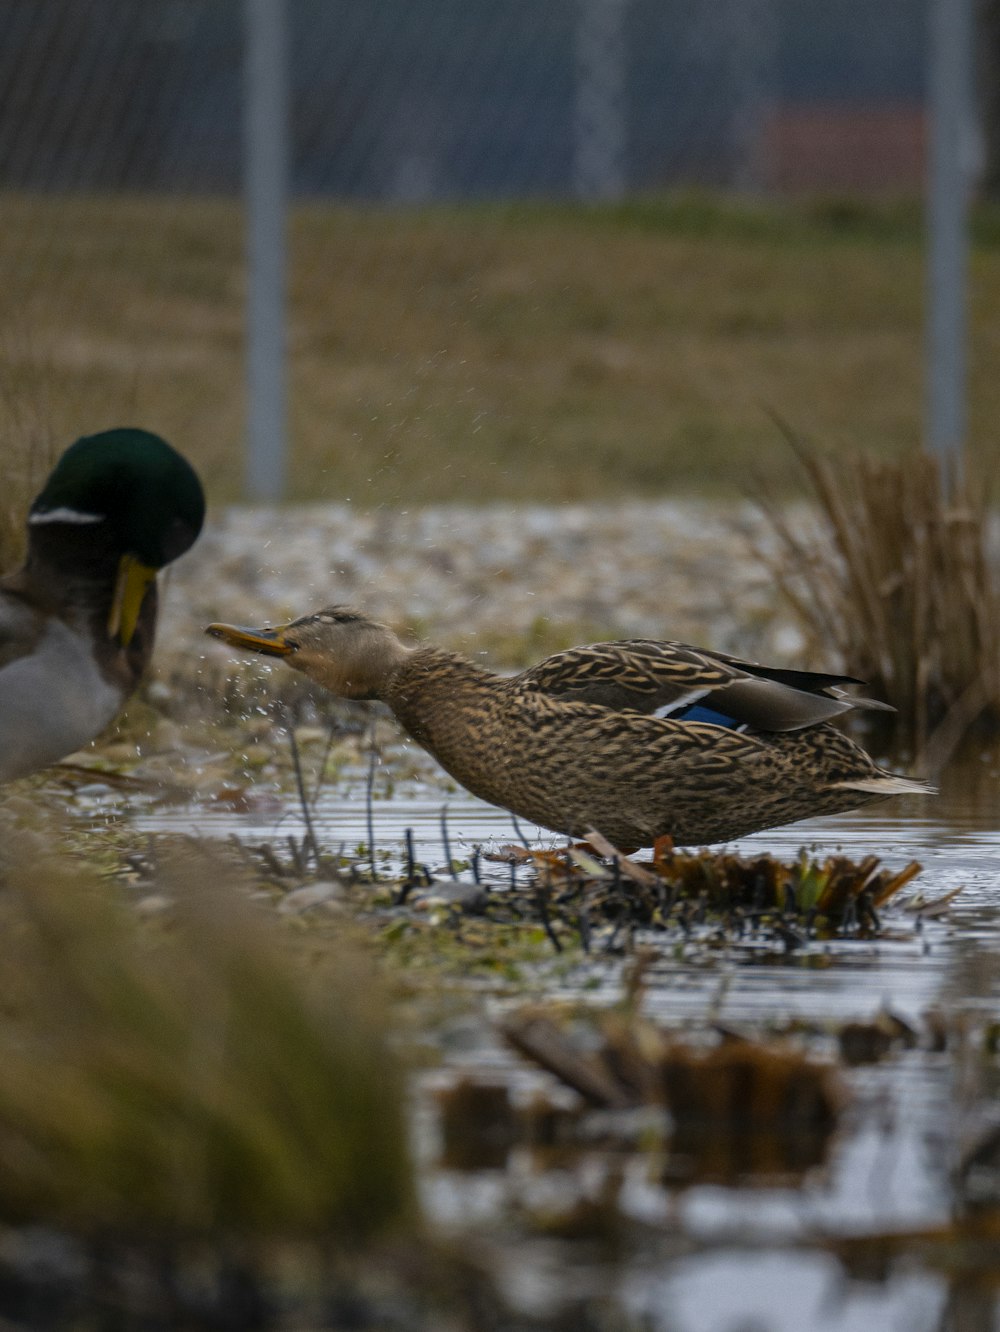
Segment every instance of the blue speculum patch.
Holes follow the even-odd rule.
[[[707,723],[732,729],[736,729],[742,724],[736,719],[710,708],[696,704],[692,704],[672,714],[671,719],[676,720]]]

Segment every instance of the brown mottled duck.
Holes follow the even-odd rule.
[[[348,607],[333,606],[280,627],[253,629],[213,623],[206,631],[233,646],[283,658],[294,668],[341,698],[384,701],[407,732],[471,793],[555,831],[578,839],[597,829],[624,851],[633,851],[669,834],[681,846],[720,842],[809,816],[837,813],[892,794],[928,792],[927,786],[883,769],[828,720],[854,707],[887,707],[872,700],[847,696],[845,686],[861,683],[849,677],[766,667],[682,644],[646,640],[605,642],[560,652],[514,677],[501,677],[459,655],[431,645],[404,646],[392,629]]]

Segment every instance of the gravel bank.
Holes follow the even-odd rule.
[[[527,660],[582,637],[668,637],[781,662],[797,661],[804,646],[754,548],[768,542],[761,515],[749,504],[667,500],[552,506],[433,507],[356,513],[346,504],[273,508],[234,507],[214,512],[198,545],[170,571],[160,638],[161,650],[203,642],[202,627],[214,618],[247,623],[280,622],[333,602],[348,602],[436,641],[485,654],[500,663]]]

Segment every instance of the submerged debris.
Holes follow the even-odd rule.
[[[884,866],[874,854],[857,861],[841,854],[820,858],[803,851],[790,863],[766,854],[750,857],[727,851],[680,852],[662,838],[647,861],[626,857],[597,832],[585,842],[558,849],[509,844],[487,853],[478,848],[468,862],[452,860],[435,870],[417,859],[412,832],[407,829],[405,865],[393,875],[389,850],[373,853],[367,845],[314,854],[310,838],[243,848],[233,839],[235,847],[280,903],[291,892],[299,895],[283,909],[317,916],[343,906],[396,940],[416,938],[427,930],[447,929],[466,950],[468,965],[487,952],[520,941],[529,951],[540,946],[570,958],[579,951],[596,955],[633,955],[645,944],[682,948],[688,958],[709,961],[717,955],[763,961],[799,953],[822,964],[822,949],[808,947],[834,939],[913,938],[923,918],[946,912],[956,890],[931,900],[916,892],[900,903],[900,893],[922,869],[915,860],[898,870]],[[308,896],[298,890],[314,875],[340,885],[341,891]],[[905,908],[887,928],[880,915],[889,903]],[[506,866],[506,874],[486,873],[487,864]],[[375,858],[385,867],[374,878],[370,868]]]
[[[896,871],[882,866],[874,854],[856,862],[841,854],[816,860],[804,851],[790,865],[766,854],[751,858],[731,852],[677,852],[666,838],[657,843],[652,860],[639,862],[621,854],[603,837],[593,832],[586,843],[561,850],[539,850],[510,844],[486,858],[533,870],[530,886],[511,896],[525,910],[534,900],[536,914],[558,947],[563,946],[553,927],[553,918],[572,927],[587,950],[592,944],[595,924],[612,925],[615,944],[627,929],[688,932],[696,925],[716,926],[736,938],[767,932],[788,952],[812,937],[827,938],[838,934],[870,938],[883,930],[879,913],[922,869],[915,861]]]
[[[439,1092],[437,1097],[442,1143],[440,1164],[446,1168],[461,1170],[495,1169],[505,1167],[508,1152],[522,1135],[508,1085],[504,1082],[479,1080],[464,1076]]]
[[[757,1183],[789,1180],[822,1163],[844,1099],[837,1071],[831,1062],[812,1057],[785,1039],[749,1040],[726,1034],[703,1041],[690,1041],[630,1013],[608,1013],[594,1019],[583,1034],[550,1009],[522,1009],[502,1021],[501,1032],[515,1050],[572,1090],[590,1112],[611,1112],[601,1121],[610,1137],[628,1138],[635,1128],[630,1114],[645,1106],[667,1112],[667,1122],[658,1147],[665,1157],[660,1168],[663,1182],[709,1181],[735,1183],[752,1177]],[[587,1138],[586,1119],[580,1121],[580,1133]]]
[[[870,1022],[854,1021],[845,1023],[840,1029],[838,1036],[841,1060],[849,1066],[877,1063],[895,1049],[911,1049],[916,1047],[920,1038],[918,1031],[909,1023],[893,1012],[884,1009]],[[940,1033],[933,1038],[939,1041],[944,1038]]]
[[[810,1058],[783,1040],[748,1040],[727,1032],[710,1044],[693,1044],[637,1016],[608,1013],[598,1020],[599,1040],[594,1048],[579,1049],[567,1027],[545,1010],[525,1009],[508,1016],[501,1024],[502,1034],[516,1050],[540,1065],[596,1108],[621,1109],[647,1103],[666,1105],[676,1124],[697,1124],[708,1129],[827,1127],[834,1121],[840,1098],[831,1064]]]

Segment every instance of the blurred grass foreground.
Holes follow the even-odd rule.
[[[20,853],[5,874],[0,910],[5,953],[0,982],[0,1209],[6,1224],[45,1224],[82,1238],[165,1249],[190,1241],[253,1242],[310,1238],[359,1244],[408,1214],[410,1187],[400,1076],[386,1046],[384,1015],[365,969],[345,942],[335,961],[309,956],[292,958],[226,878],[215,858],[193,853],[163,866],[160,885],[170,910],[148,921],[112,898],[107,885],[48,857]]]
[[[544,502],[687,490],[739,494],[751,469],[781,484],[788,471],[786,450],[762,403],[832,448],[862,448],[889,457],[917,446],[922,432],[924,257],[918,204],[817,200],[767,204],[680,193],[590,207],[544,203],[393,208],[298,202],[291,212],[289,243],[289,392],[292,499],[349,499],[363,506],[511,499]],[[0,199],[0,297],[7,312],[0,354],[5,396],[40,406],[52,437],[65,444],[86,430],[134,419],[162,433],[193,458],[215,502],[241,497],[243,467],[245,282],[242,209],[236,200],[135,196],[36,196],[9,192]],[[1000,225],[989,210],[977,214],[973,268],[971,416],[972,450],[988,447],[1000,406]]]

